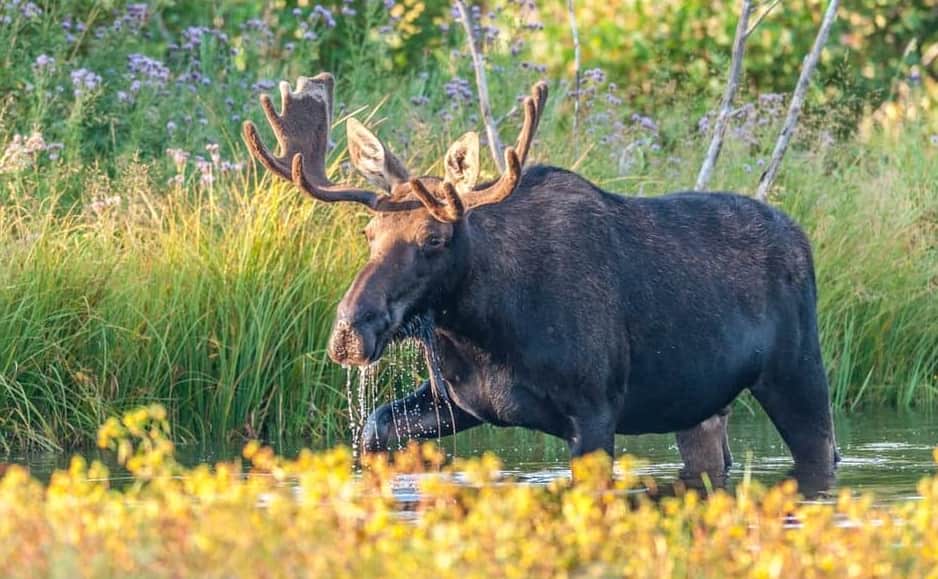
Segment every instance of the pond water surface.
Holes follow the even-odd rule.
[[[931,451],[938,444],[938,420],[932,415],[880,410],[836,417],[836,432],[842,460],[838,469],[836,486],[874,492],[881,503],[916,497],[916,484],[922,477],[935,474],[936,468]],[[480,427],[440,441],[442,447],[450,456],[469,457],[491,450],[502,459],[505,473],[524,484],[545,484],[558,477],[569,477],[567,444],[551,437],[515,428]],[[741,480],[747,468],[754,479],[768,485],[783,480],[791,468],[792,462],[782,441],[765,415],[738,404],[730,419],[730,443],[735,463],[731,471],[729,485]],[[640,473],[653,477],[658,485],[666,485],[676,480],[682,463],[672,434],[617,437],[617,453],[629,453],[645,461]],[[0,460],[28,465],[35,477],[46,480],[54,469],[66,467],[70,455],[59,453],[41,453],[4,457]],[[179,457],[184,464],[231,459],[239,455],[239,447],[182,447]],[[289,445],[276,449],[286,456],[294,456],[302,445]],[[92,452],[89,456],[111,462],[109,455]],[[407,484],[400,489],[402,501],[409,501]],[[115,483],[120,484],[121,475],[113,468]]]

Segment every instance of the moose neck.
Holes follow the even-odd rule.
[[[524,299],[524,291],[518,291],[523,259],[519,260],[519,243],[529,233],[512,227],[511,212],[499,213],[500,206],[478,208],[467,216],[460,233],[464,236],[462,257],[464,265],[458,282],[451,286],[435,309],[434,316],[437,328],[447,334],[470,342],[483,350],[498,354],[516,333],[517,324],[524,322],[518,318],[523,309],[517,301]]]

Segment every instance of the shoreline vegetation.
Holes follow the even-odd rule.
[[[378,132],[407,164],[424,173],[442,174],[439,161],[451,140],[467,129],[481,130],[470,59],[448,4],[348,2],[272,10],[246,4],[230,11],[122,2],[38,4],[6,1],[0,5],[0,280],[0,452],[23,448],[59,449],[90,444],[104,419],[140,404],[165,403],[179,440],[264,439],[343,440],[347,432],[346,372],[329,361],[324,351],[336,303],[366,254],[360,231],[368,216],[359,209],[310,202],[287,185],[274,182],[253,165],[238,135],[242,120],[261,121],[258,95],[276,93],[276,82],[329,69],[337,79],[332,151],[326,163],[333,176],[348,176],[343,120],[353,115]],[[876,405],[935,408],[938,395],[938,89],[927,69],[870,70],[880,89],[850,85],[835,63],[844,40],[837,27],[815,78],[806,111],[769,199],[800,223],[813,243],[818,281],[820,329],[835,408],[849,412]],[[710,61],[661,49],[659,59],[688,60],[686,69],[651,74],[641,83],[619,68],[582,70],[578,103],[576,154],[570,145],[573,122],[572,76],[556,46],[568,42],[564,13],[541,12],[514,1],[494,14],[476,14],[488,64],[488,87],[499,132],[513,135],[521,119],[515,100],[539,77],[549,80],[552,94],[532,151],[532,160],[573,169],[601,186],[626,195],[654,195],[691,188],[705,153],[722,86],[736,13],[708,26],[729,39]],[[768,17],[749,41],[747,69],[709,188],[753,194],[784,116],[787,97],[767,81],[764,44],[781,41],[789,17]],[[802,49],[783,45],[781,86],[793,86]],[[579,30],[584,37],[601,9],[586,1]],[[595,38],[583,38],[584,62],[598,61]]]
[[[678,490],[671,496],[634,471],[638,463],[626,455],[614,463],[602,452],[574,460],[571,477],[560,477],[544,485],[512,484],[494,454],[444,465],[444,455],[434,444],[414,445],[390,458],[378,454],[357,474],[347,447],[316,453],[305,451],[288,461],[254,440],[245,445],[240,459],[186,468],[176,462],[166,410],[153,404],[107,420],[98,432],[98,446],[110,450],[131,476],[112,487],[107,467],[78,457],[43,485],[20,466],[10,466],[0,478],[0,573],[5,577],[67,576],[98,577],[262,577],[273,576],[404,577],[528,577],[551,576],[706,577],[931,577],[938,562],[938,477],[924,477],[917,486],[919,497],[878,505],[871,494],[856,494],[845,488],[824,501],[801,501],[792,480],[768,489],[747,477],[731,492]]]

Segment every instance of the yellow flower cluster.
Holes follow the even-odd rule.
[[[76,458],[45,485],[31,478],[25,469],[11,466],[0,480],[0,576],[169,577],[461,577],[604,576],[653,577],[938,577],[938,476],[919,483],[920,500],[877,507],[870,498],[843,490],[835,503],[800,502],[793,482],[767,489],[744,480],[732,494],[717,490],[705,497],[693,491],[655,501],[639,491],[632,460],[624,457],[615,467],[603,454],[585,458],[573,464],[574,480],[556,480],[545,487],[515,483],[502,477],[499,460],[491,455],[444,465],[444,455],[433,445],[414,446],[392,457],[374,456],[357,475],[350,452],[343,448],[317,453],[305,451],[290,461],[254,441],[244,447],[245,468],[240,460],[185,469],[175,461],[164,409],[155,405],[104,423],[98,442],[116,451],[134,478],[130,484],[112,488],[106,467]]]

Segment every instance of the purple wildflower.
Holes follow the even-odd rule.
[[[220,146],[216,143],[208,143],[205,148],[209,154],[213,165],[219,167],[221,163]]]
[[[30,20],[41,17],[40,16],[44,13],[39,6],[32,2],[28,2],[21,6],[20,11],[22,15],[25,19]]]
[[[200,181],[203,186],[209,187],[214,184],[214,178],[213,165],[211,162],[200,156],[195,156],[194,160],[197,168],[201,175]]]
[[[631,117],[632,122],[649,131],[654,133],[658,133],[658,127],[652,118],[647,116],[641,115],[637,113],[633,113]]]
[[[474,96],[470,83],[466,80],[459,77],[454,77],[444,85],[444,90],[448,98],[457,106],[462,103],[471,102]]]
[[[55,59],[45,54],[40,54],[34,62],[33,67],[34,71],[38,74],[55,71]]]
[[[172,161],[176,169],[177,174],[181,174],[185,171],[185,167],[189,158],[189,153],[181,149],[175,148],[169,148],[165,151]]]
[[[136,78],[144,82],[153,86],[163,86],[168,81],[170,74],[168,67],[160,61],[138,53],[133,53],[128,56],[128,68],[131,74]]]
[[[26,137],[17,133],[7,145],[0,156],[0,173],[11,173],[21,171],[34,165],[38,159],[40,153],[46,152],[50,160],[57,160],[63,147],[62,143],[46,143],[43,136],[38,130]]]
[[[335,28],[336,24],[335,18],[329,9],[321,5],[314,6],[313,12],[309,15],[311,20],[317,20],[321,18],[329,28]]]
[[[85,68],[79,68],[71,72],[70,75],[74,93],[77,99],[87,93],[91,93],[100,86],[102,79],[99,75]]]
[[[126,6],[125,19],[138,24],[138,26],[142,26],[146,21],[149,15],[147,3],[133,3]]]
[[[262,79],[255,82],[252,86],[252,91],[257,92],[263,92],[272,90],[276,86],[276,82],[266,79]]]
[[[110,196],[108,197],[96,199],[85,207],[89,210],[96,214],[95,215],[100,216],[110,209],[116,207],[121,203],[121,196]]]
[[[584,81],[591,82],[597,84],[601,84],[605,82],[606,78],[606,73],[602,69],[598,68],[592,68],[594,69],[589,69],[583,72],[582,76]]]
[[[63,143],[47,143],[45,146],[45,151],[50,161],[56,161],[60,156],[61,151],[65,148]]]

